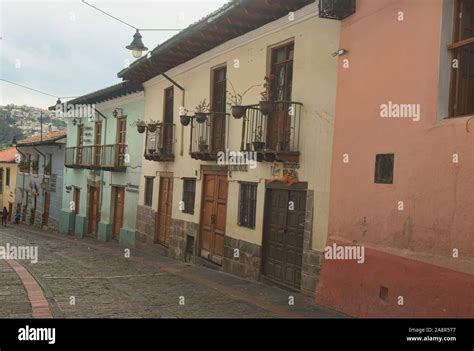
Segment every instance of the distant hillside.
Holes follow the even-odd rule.
[[[41,113],[43,116],[43,132],[52,131],[63,129],[66,125],[64,119],[55,116],[54,111],[50,111],[25,105],[17,106],[19,105],[8,104],[10,105],[0,106],[0,149],[4,148],[10,145],[14,136],[18,140],[40,133],[40,123]]]

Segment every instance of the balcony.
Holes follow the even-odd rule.
[[[125,162],[125,158],[127,147],[125,144],[112,144],[110,145],[97,145],[74,147],[70,147],[66,148],[65,157],[65,166],[69,168],[81,168],[95,170],[105,170],[122,172],[126,170]]]
[[[146,160],[166,162],[167,161],[174,161],[175,130],[175,125],[171,123],[160,123],[156,125],[156,130],[152,132],[148,129],[146,133],[145,151],[144,156]]]
[[[261,113],[259,105],[253,105],[247,106],[247,112],[243,122],[241,150],[249,152],[257,152],[257,161],[299,163],[299,144],[302,103],[290,101],[275,101],[272,105],[272,111],[266,116]]]
[[[206,120],[200,124],[194,117],[191,122],[191,131],[190,154],[193,159],[206,161],[217,160],[217,153],[220,151],[225,151],[228,133],[226,129],[228,126],[228,119],[229,115],[225,113],[215,112],[211,112],[206,115]]]

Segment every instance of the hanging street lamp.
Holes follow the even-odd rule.
[[[142,55],[143,51],[147,51],[148,49],[149,48],[145,47],[142,41],[142,37],[140,33],[139,34],[139,29],[136,29],[136,32],[133,37],[133,40],[130,45],[126,46],[126,50],[127,49],[132,51],[132,56],[135,58],[140,58]]]

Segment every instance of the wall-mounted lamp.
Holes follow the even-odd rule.
[[[339,49],[339,50],[333,53],[332,54],[333,57],[342,56],[348,53],[349,52],[345,49]]]
[[[121,108],[116,108],[113,112],[113,117],[116,118],[119,116],[119,109],[120,111],[120,116],[123,116],[123,109]]]
[[[17,143],[16,135],[15,137],[14,135],[12,142],[12,147],[16,147]]]

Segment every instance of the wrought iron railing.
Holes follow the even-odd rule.
[[[291,101],[276,101],[272,103],[272,110],[267,116],[261,113],[259,105],[253,105],[247,106],[247,111],[243,123],[241,149],[243,151],[257,152],[257,159],[260,161],[266,161],[298,162],[300,153],[299,148],[299,144],[301,125],[302,103]]]
[[[218,151],[225,151],[227,143],[228,131],[227,129],[229,124],[228,119],[229,115],[225,113],[215,112],[207,113],[206,119],[203,123],[199,123],[195,117],[191,122],[190,153],[191,157],[195,159],[206,160],[216,160]]]
[[[146,135],[145,150],[144,156],[146,160],[161,161],[174,161],[175,130],[175,124],[169,123],[159,123],[156,128],[156,130],[152,132],[149,130],[146,131]]]

